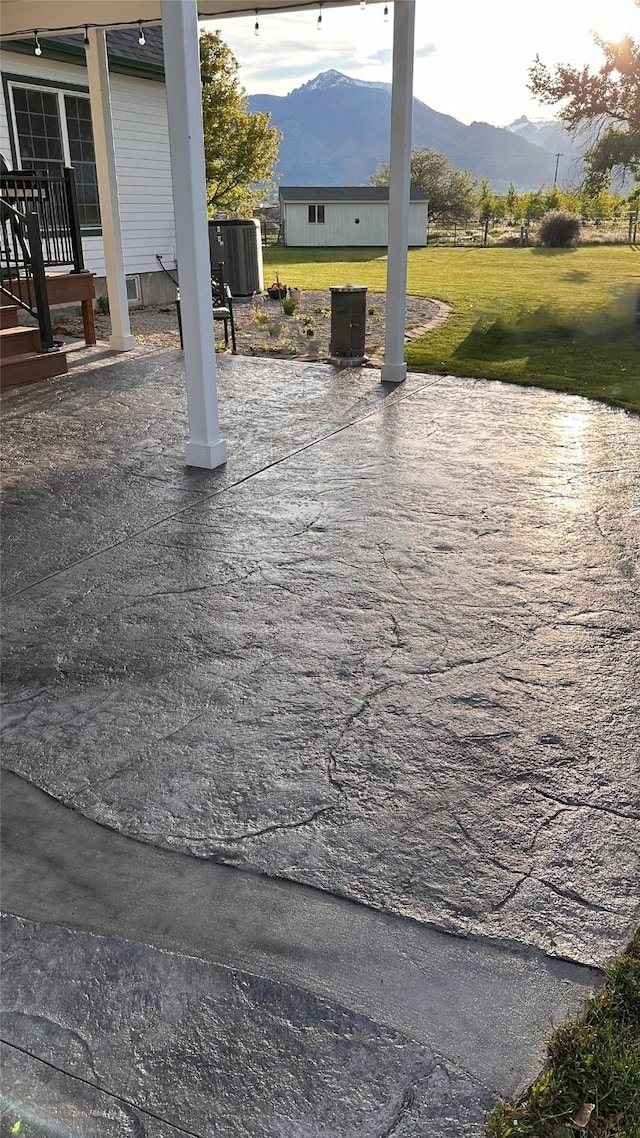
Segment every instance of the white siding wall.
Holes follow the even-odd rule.
[[[155,253],[161,254],[170,267],[175,253],[175,238],[165,90],[164,84],[117,74],[111,74],[112,107],[126,272],[132,274],[159,271]],[[2,52],[2,71],[21,77],[52,81],[52,86],[68,84],[88,86],[86,68],[11,52]],[[85,267],[101,277],[105,272],[102,237],[84,237]],[[7,115],[3,93],[0,102],[0,149],[10,162],[11,156]]]
[[[340,247],[345,246],[373,246],[386,247],[388,243],[388,202],[335,202],[323,203],[319,196],[316,203],[325,205],[325,223],[310,223],[308,219],[308,203],[284,203],[285,241],[288,246]],[[409,245],[424,246],[426,241],[427,208],[425,202],[412,202],[410,208],[410,228]],[[361,219],[357,225],[355,218]]]

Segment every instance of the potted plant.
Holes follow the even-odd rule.
[[[276,279],[268,289],[267,287],[267,294],[270,299],[279,300],[283,300],[287,294],[287,285],[280,283],[279,270],[276,270]]]

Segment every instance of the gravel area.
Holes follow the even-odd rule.
[[[294,315],[285,314],[281,302],[270,300],[266,295],[234,302],[238,354],[284,358],[292,357],[321,360],[328,356],[330,337],[330,292],[303,291]],[[142,307],[131,310],[131,327],[136,340],[152,348],[171,347],[178,345],[178,329],[176,308],[174,304],[161,307]],[[444,320],[451,310],[439,301],[407,296],[406,340],[418,337]],[[381,365],[385,333],[386,295],[370,293],[367,298],[367,326],[366,349],[372,367]],[[82,337],[82,321],[79,315],[59,317],[55,324],[57,334],[73,337]],[[98,340],[107,339],[110,333],[110,320],[108,314],[95,313]],[[217,322],[215,329],[218,350],[224,350],[222,322]]]

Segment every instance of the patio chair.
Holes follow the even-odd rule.
[[[229,344],[229,325],[231,330],[232,353],[237,354],[234,316],[233,309],[233,300],[230,288],[224,278],[224,262],[219,262],[217,269],[212,269],[211,280],[213,315],[214,321],[223,321],[225,346]]]
[[[231,325],[232,353],[237,354],[234,316],[233,311],[233,300],[230,288],[224,279],[224,263],[220,262],[217,270],[211,270],[212,312],[214,321],[221,319],[224,323],[225,346],[228,346],[229,336],[228,329]],[[180,338],[180,347],[184,348],[180,291],[176,286],[176,308],[179,334]],[[177,281],[162,264],[160,257],[158,259],[162,269],[177,287]]]

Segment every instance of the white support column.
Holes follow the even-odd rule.
[[[105,32],[103,28],[88,28],[89,42],[86,53],[102,229],[105,254],[106,276],[112,334],[109,341],[110,347],[117,351],[130,351],[135,345],[130,326],[119,205],[109,77]]]
[[[198,29],[196,0],[161,0],[165,71],[172,176],[189,426],[189,437],[186,457],[188,465],[213,469],[226,461],[226,444],[221,437],[218,413],[215,346],[212,311],[211,276],[207,212]]]
[[[406,313],[407,258],[408,250],[411,176],[410,172],[415,26],[415,0],[394,0],[393,62],[391,120],[388,255],[386,318],[385,361],[381,373],[382,382],[400,383],[406,379],[407,369],[404,360],[404,344]]]

